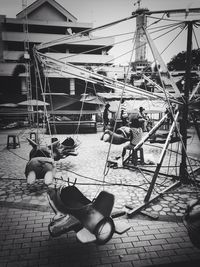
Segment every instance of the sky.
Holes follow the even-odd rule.
[[[137,5],[133,5],[138,0],[57,0],[57,2],[67,9],[72,14],[77,18],[78,22],[84,22],[93,23],[93,27],[95,27],[119,20],[131,16],[132,12],[137,9]],[[200,7],[200,0],[141,0],[141,7],[147,8],[152,11],[165,9],[190,8]],[[135,18],[128,21],[118,24],[103,31],[93,32],[94,36],[103,35],[110,36],[135,31]],[[163,59],[166,63],[175,55],[179,52],[186,50],[186,31],[183,31],[177,39],[166,50],[162,55]],[[4,14],[8,17],[15,17],[17,13],[22,10],[22,0],[0,0],[0,14]],[[178,29],[167,34],[163,37],[154,42],[159,52],[163,51],[180,30]],[[133,40],[116,46],[108,52],[116,57],[132,50],[133,44]],[[123,57],[116,59],[116,63],[128,63],[131,57],[131,52]],[[193,43],[193,48],[197,48],[200,43],[200,26],[195,31],[198,40],[198,44],[195,40]],[[183,20],[184,16],[180,17],[173,15],[169,18]],[[147,48],[147,55],[148,59],[152,60],[151,52]],[[200,12],[198,16],[188,17],[188,19],[200,19]],[[34,2],[33,0],[27,0],[28,5]],[[166,25],[173,22],[159,22]],[[115,37],[115,42],[120,41],[119,37]],[[148,23],[151,23],[156,20],[149,19]],[[123,38],[129,38],[133,35],[129,35]],[[158,27],[158,23],[154,24]]]

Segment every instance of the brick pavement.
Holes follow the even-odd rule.
[[[122,235],[114,235],[112,239],[105,245],[101,246],[94,244],[82,244],[77,241],[75,234],[71,232],[60,237],[54,238],[50,237],[48,230],[48,224],[53,215],[50,210],[45,199],[45,189],[39,184],[39,190],[30,193],[26,187],[24,177],[24,167],[26,163],[23,158],[27,158],[30,147],[22,139],[22,144],[21,148],[13,150],[19,157],[5,149],[5,136],[1,135],[0,138],[1,151],[0,192],[0,267],[17,266],[65,266],[69,267],[78,266],[114,267],[145,266],[197,266],[200,262],[200,250],[194,247],[190,241],[186,229],[183,224],[181,218],[182,213],[176,217],[177,210],[169,216],[159,216],[159,220],[155,221],[151,220],[146,217],[137,216],[131,219],[124,216],[118,220],[130,223],[131,228],[128,232]],[[78,171],[83,175],[93,176],[98,177],[104,165],[105,151],[107,151],[108,144],[98,142],[100,136],[98,135],[83,135],[79,137],[83,142],[81,150],[78,157],[71,157],[61,163],[58,167],[59,172],[64,175],[69,175],[68,168],[73,171]],[[125,188],[120,187],[116,188],[107,189],[113,191],[116,197],[116,203],[115,208],[121,209],[124,204],[135,204],[143,198],[142,193],[137,194],[135,189]],[[141,178],[138,173],[134,174],[128,170],[119,169],[111,171],[106,179],[116,182],[122,181],[122,177],[128,183],[133,180],[139,181]],[[169,205],[175,206],[173,195],[167,195],[149,208],[160,215]],[[87,187],[82,186],[82,190],[88,197],[92,198],[96,193],[96,187],[92,185]],[[184,210],[187,201],[190,197],[186,194],[182,195],[182,210]],[[120,147],[115,148],[111,153],[116,154],[122,151]],[[72,180],[77,176],[72,173],[70,173]],[[94,161],[91,158],[99,159]]]
[[[0,212],[0,252],[0,267],[16,266],[57,266],[99,266],[103,267],[154,266],[165,264],[176,266],[181,263],[181,266],[197,266],[198,260],[200,263],[200,251],[192,245],[189,239],[185,228],[182,223],[172,222],[165,222],[145,220],[138,220],[122,218],[120,220],[128,221],[131,226],[130,230],[122,235],[114,235],[112,239],[105,245],[99,246],[93,243],[89,244],[82,244],[77,241],[74,233],[71,232],[60,237],[54,238],[50,237],[47,227],[52,215],[50,212],[44,212],[22,209],[17,209],[1,207]]]

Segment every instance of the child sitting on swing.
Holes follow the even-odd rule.
[[[132,149],[141,141],[142,137],[143,130],[142,129],[141,124],[138,119],[132,119],[130,126],[130,143],[124,146],[123,150],[122,151],[122,164],[123,164],[125,155],[126,153],[127,148],[128,150]]]

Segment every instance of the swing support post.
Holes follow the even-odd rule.
[[[192,118],[196,131],[199,139],[200,141],[200,133],[199,126],[198,125],[196,116],[194,112],[191,112],[190,114]]]
[[[139,213],[137,212],[141,212],[141,210],[145,208],[151,203],[167,192],[179,186],[180,185],[180,181],[176,181],[175,183],[166,188],[158,194],[151,199],[139,206],[134,209],[133,210],[130,206],[126,206],[126,207],[131,210],[127,212],[127,216],[131,218],[133,216],[137,214]]]
[[[188,21],[187,23],[186,21],[188,28],[187,43],[186,64],[185,80],[184,93],[184,100],[182,114],[181,124],[180,129],[180,134],[181,132],[183,142],[182,147],[182,157],[180,165],[180,174],[179,174],[181,182],[187,184],[189,181],[186,159],[187,157],[187,137],[188,117],[188,106],[189,92],[191,84],[190,79],[191,81],[191,66],[192,38],[193,25],[193,21]]]
[[[155,185],[156,180],[158,176],[159,172],[163,162],[167,149],[171,139],[171,137],[173,133],[179,113],[178,111],[175,116],[174,120],[168,135],[164,146],[161,154],[160,159],[158,163],[155,171],[150,185],[147,193],[145,197],[144,202],[148,202],[151,196],[151,194]]]

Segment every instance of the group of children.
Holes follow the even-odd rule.
[[[126,103],[123,99],[121,102],[121,111],[120,116],[122,124],[122,126],[116,130],[116,134],[113,136],[120,140],[120,136],[116,135],[121,132],[121,135],[124,135],[125,132],[126,134],[127,135],[122,137],[127,138],[131,141],[123,147],[122,156],[122,160],[123,162],[126,152],[126,150],[130,149],[137,145],[141,140],[143,135],[143,132],[145,132],[149,131],[152,126],[149,117],[144,113],[145,109],[142,107],[140,107],[138,112],[139,113],[135,114],[128,115],[126,107]],[[109,112],[113,113],[108,109],[110,108],[110,104],[106,104],[103,116],[104,122],[104,132],[106,131],[107,133],[109,126],[109,115],[108,117]]]
[[[142,107],[140,107],[138,113],[136,114],[132,114],[129,116],[127,112],[126,104],[124,100],[125,99],[122,99],[121,104],[121,108],[120,117],[122,124],[122,126],[129,126],[132,124],[132,120],[137,119],[138,119],[143,132],[148,132],[150,129],[152,125],[151,126],[151,121],[149,117],[145,112],[144,114],[145,109]],[[108,102],[105,106],[104,112],[103,113],[104,131],[109,127],[109,123],[110,121],[109,117],[109,113],[115,113],[109,110],[110,106],[110,105]]]

